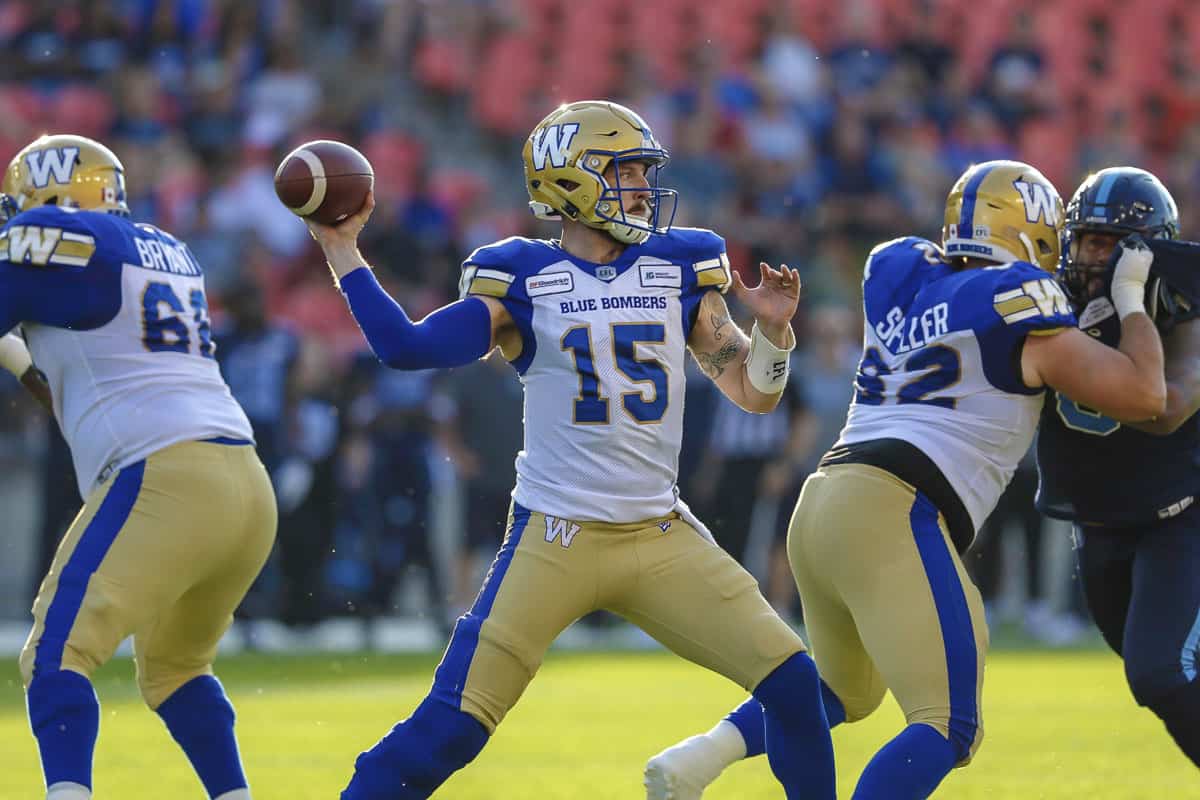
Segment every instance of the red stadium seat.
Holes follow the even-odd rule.
[[[432,90],[448,93],[457,93],[466,89],[470,83],[471,77],[469,66],[470,62],[461,43],[448,39],[427,39],[418,46],[414,62],[414,69],[421,83]]]
[[[98,88],[80,85],[69,85],[56,93],[50,100],[50,114],[56,128],[98,139],[103,138],[108,132],[115,118],[116,112],[110,95]]]
[[[1029,121],[1023,126],[1019,134],[1018,157],[1038,168],[1060,191],[1069,193],[1073,186],[1074,156],[1076,148],[1071,127],[1064,118]]]
[[[396,196],[407,195],[412,189],[418,168],[423,160],[423,148],[418,141],[396,131],[380,131],[368,135],[361,145],[363,153],[371,163],[375,173],[375,189],[380,195]]]
[[[460,169],[443,169],[435,172],[430,182],[434,196],[451,207],[456,213],[470,206],[476,200],[487,192],[488,186],[485,178],[476,172]]]

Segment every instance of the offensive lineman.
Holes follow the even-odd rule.
[[[556,636],[575,620],[600,607],[623,615],[683,657],[723,674],[750,690],[765,708],[766,752],[789,798],[834,798],[832,749],[814,665],[800,640],[764,601],[753,578],[713,542],[678,497],[675,485],[681,433],[685,352],[688,347],[722,392],[745,409],[765,413],[774,408],[786,383],[799,283],[795,271],[761,267],[761,286],[748,290],[730,270],[722,238],[708,230],[670,228],[675,193],[650,182],[668,156],[639,116],[614,102],[583,101],[560,106],[536,127],[524,147],[525,178],[536,216],[563,221],[562,240],[510,239],[476,250],[463,265],[462,298],[414,324],[380,287],[355,246],[373,203],[335,228],[309,223],[372,349],[389,367],[415,369],[464,365],[499,347],[525,384],[526,445],[517,460],[517,483],[506,538],[472,609],[459,620],[425,701],[359,759],[344,800],[409,800],[429,797],[451,774],[471,761],[522,693]],[[721,293],[730,283],[757,320],[749,338],[732,323]]]
[[[1068,299],[1052,276],[1058,265],[1063,204],[1055,188],[1035,169],[1020,162],[994,161],[971,166],[952,187],[945,211],[942,246],[914,237],[897,239],[872,250],[864,271],[864,352],[845,429],[803,489],[790,525],[788,550],[820,672],[829,723],[854,722],[875,711],[889,688],[906,715],[907,726],[873,757],[858,781],[854,800],[915,800],[930,796],[951,768],[968,764],[983,737],[980,704],[988,635],[981,599],[960,561],[1030,445],[1048,386],[1120,420],[1147,420],[1163,412],[1166,394],[1161,341],[1142,304],[1152,255],[1141,240],[1126,242],[1115,271],[1111,295],[1121,331],[1120,349],[1103,346],[1078,329]],[[649,800],[695,800],[728,764],[761,751],[761,711],[750,699],[710,731],[659,753],[646,766]]]
[[[184,244],[157,228],[128,220],[123,166],[102,144],[77,135],[42,136],[15,155],[3,178],[3,192],[15,199],[20,212],[0,231],[0,335],[20,324],[33,361],[48,377],[56,420],[70,446],[84,506],[64,537],[33,606],[34,625],[19,659],[31,727],[39,748],[49,800],[88,800],[92,794],[92,759],[99,726],[99,705],[89,677],[132,633],[139,689],[188,757],[211,799],[250,800],[234,731],[234,710],[211,670],[219,639],[268,555],[275,536],[276,505],[269,479],[255,452],[249,422],[224,383],[213,356],[202,270]],[[11,353],[16,338],[5,338],[8,357],[23,366],[30,354]]]

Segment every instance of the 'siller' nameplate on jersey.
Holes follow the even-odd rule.
[[[531,297],[571,292],[574,288],[573,275],[566,271],[540,274],[526,278],[526,292]]]
[[[657,287],[682,288],[682,276],[680,266],[665,263],[661,264],[653,263],[649,264],[644,263],[639,265],[641,287]]]

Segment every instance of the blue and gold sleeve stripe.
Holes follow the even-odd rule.
[[[993,308],[1002,317],[1006,324],[1012,325],[1031,318],[1040,317],[1053,320],[1063,320],[1072,317],[1072,312],[1068,298],[1054,280],[1047,278],[1024,281],[1020,287],[997,293],[993,297]]]
[[[515,276],[511,274],[497,270],[473,266],[467,266],[464,272],[461,284],[462,296],[479,295],[501,298],[507,297]]]
[[[93,236],[69,231],[64,231],[58,245],[49,259],[49,263],[71,266],[86,266],[97,248]]]
[[[61,228],[17,224],[0,233],[0,260],[31,264],[37,266],[55,265],[83,267],[88,265],[96,250],[95,238],[91,235],[65,230]]]
[[[693,266],[696,274],[697,284],[701,288],[714,287],[722,291],[728,287],[731,281],[729,260],[727,254],[723,252],[718,257],[697,262]]]

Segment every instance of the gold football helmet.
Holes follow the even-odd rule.
[[[675,213],[676,191],[657,186],[658,169],[667,163],[670,154],[657,142],[643,118],[622,105],[605,101],[580,101],[559,106],[535,127],[523,148],[525,178],[532,211],[540,219],[569,218],[608,232],[621,243],[634,244],[642,243],[653,233],[663,234],[669,230]],[[618,169],[611,185],[604,175],[609,166],[624,161],[646,162],[649,188],[622,186]],[[626,213],[622,199],[632,192],[648,192],[646,217]]]
[[[3,178],[2,191],[13,198],[19,210],[23,211],[36,206],[54,205],[124,214],[130,213],[126,201],[124,167],[113,152],[97,141],[77,135],[44,135],[22,149],[10,162]]]
[[[1063,216],[1063,201],[1054,186],[1035,168],[1022,162],[999,160],[972,165],[954,184],[947,199],[942,236],[944,252],[949,258],[976,258],[999,263],[1028,261],[1053,274],[1058,269]]]

